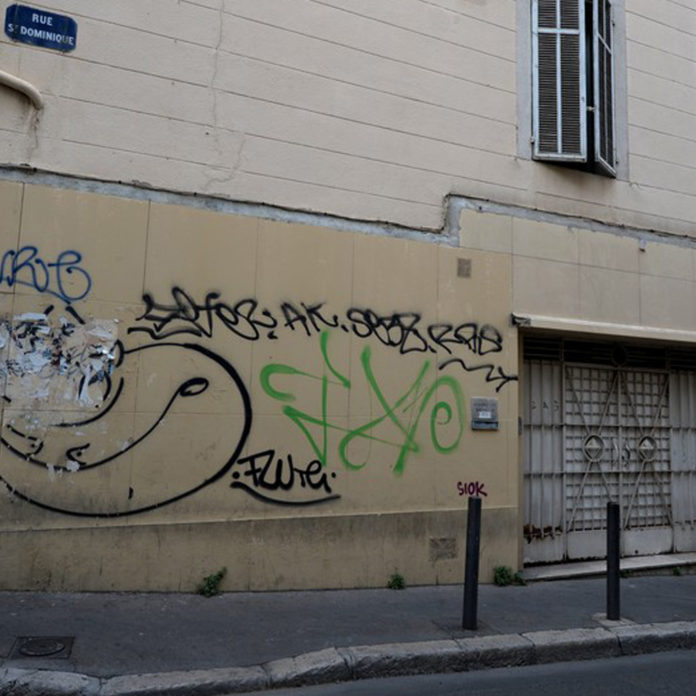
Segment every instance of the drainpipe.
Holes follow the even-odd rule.
[[[37,88],[30,83],[7,72],[0,70],[0,84],[23,93],[32,103],[37,110],[41,110],[44,105],[44,100]]]

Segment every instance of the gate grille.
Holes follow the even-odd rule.
[[[645,528],[671,525],[670,478],[670,442],[668,404],[668,373],[567,366],[565,367],[566,411],[567,531],[605,529],[606,501],[612,500],[621,503],[623,528]]]
[[[575,341],[541,337],[527,337],[524,342],[524,404],[525,538],[529,542],[524,561],[552,561],[570,557],[603,556],[604,549],[603,531],[606,527],[606,503],[611,499],[621,504],[623,530],[631,537],[631,553],[640,553],[642,539],[650,539],[664,550],[689,550],[696,546],[696,373],[696,358],[684,349]],[[580,539],[572,549],[568,539]],[[672,414],[670,403],[677,400]]]

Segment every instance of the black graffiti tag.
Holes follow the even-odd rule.
[[[283,301],[275,311],[263,306],[257,299],[248,297],[233,303],[222,301],[218,292],[208,292],[202,301],[197,301],[183,289],[175,286],[171,291],[171,303],[157,302],[149,292],[143,295],[146,310],[135,320],[142,323],[129,329],[129,333],[142,332],[159,341],[181,334],[210,339],[213,335],[217,324],[245,340],[256,341],[263,337],[275,340],[281,330],[293,333],[300,332],[308,337],[320,334],[324,331],[338,329],[362,339],[374,338],[384,346],[398,350],[399,354],[444,352],[449,355],[462,350],[478,357],[503,352],[503,336],[493,325],[473,322],[449,323],[438,322],[425,324],[420,313],[411,311],[380,313],[368,307],[350,307],[341,315],[326,311],[324,302],[311,303]]]
[[[138,332],[146,333],[156,340],[162,340],[177,335],[184,334],[209,338],[213,336],[215,319],[240,338],[254,341],[259,339],[264,330],[271,339],[275,338],[273,331],[279,323],[267,309],[259,309],[259,304],[255,299],[247,298],[238,301],[232,305],[219,300],[220,295],[216,292],[208,292],[202,303],[195,302],[191,296],[179,287],[174,287],[171,292],[173,302],[169,304],[157,303],[149,293],[143,295],[145,310],[135,321],[149,321],[150,327],[138,326],[129,328],[129,333]]]
[[[281,505],[300,506],[312,505],[338,499],[339,495],[333,494],[328,477],[335,478],[335,472],[330,475],[323,470],[321,462],[315,459],[303,467],[295,465],[292,454],[276,458],[275,450],[269,449],[238,459],[232,474],[231,488],[239,488],[265,502]],[[290,492],[299,485],[300,488],[319,493],[321,497],[314,497],[300,501],[271,498],[265,491],[273,492],[278,491]]]
[[[414,312],[408,312],[380,315],[369,309],[350,308],[345,315],[351,323],[352,333],[361,338],[368,338],[373,336],[385,346],[397,348],[401,354],[430,352],[436,352],[435,348],[428,344],[417,326],[421,320],[421,315]]]
[[[468,365],[462,358],[451,358],[439,364],[439,369],[443,370],[451,365],[457,365],[466,372],[485,371],[485,380],[489,383],[497,383],[495,391],[498,392],[510,382],[518,381],[518,375],[508,375],[502,367],[491,364]]]
[[[80,517],[113,518],[147,512],[183,499],[194,494],[222,478],[231,468],[243,451],[252,428],[252,410],[250,396],[242,378],[228,361],[206,347],[195,344],[164,341],[127,349],[119,346],[113,379],[117,384],[109,400],[95,415],[77,420],[58,420],[50,424],[43,439],[7,424],[0,436],[0,443],[26,465],[70,476],[71,487],[89,489],[91,483],[90,472],[101,467],[127,461],[124,455],[138,450],[147,439],[167,436],[159,435],[174,405],[184,400],[199,398],[210,390],[210,379],[201,374],[183,380],[176,386],[160,413],[152,413],[151,423],[143,423],[142,431],[124,444],[113,441],[111,451],[104,452],[84,438],[91,431],[101,439],[105,420],[121,397],[125,385],[132,389],[135,383],[118,376],[124,361],[143,352],[172,351],[188,358],[199,358],[199,368],[211,368],[214,374],[226,380],[228,395],[241,407],[242,417],[240,422],[226,431],[231,446],[204,464],[197,464],[197,474],[178,485],[170,481],[160,489],[156,482],[146,476],[141,479],[143,494],[133,496],[133,488],[110,502],[110,510],[101,509],[99,501],[88,495],[63,503],[53,500],[51,487],[38,490],[24,489],[24,480],[14,481],[21,473],[13,469],[0,475],[0,481],[18,498],[46,510]],[[63,455],[50,460],[42,457],[45,445],[56,436],[57,431],[63,433],[57,438],[58,446],[64,448]],[[146,469],[153,462],[141,457],[138,469]],[[74,438],[76,444],[60,444],[67,438]]]

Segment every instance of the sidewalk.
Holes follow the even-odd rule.
[[[397,674],[456,670],[696,647],[696,575],[627,577],[621,581],[622,622],[605,622],[605,581],[600,578],[533,583],[526,586],[497,587],[485,584],[479,587],[478,631],[461,630],[462,588],[455,586],[422,587],[402,589],[225,594],[209,599],[196,595],[95,593],[59,594],[0,592],[0,694],[99,694],[106,696],[223,694],[308,683]],[[29,643],[29,653],[66,645],[68,649],[45,658],[18,653],[18,637],[52,637],[53,644]]]

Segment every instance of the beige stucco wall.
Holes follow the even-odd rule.
[[[696,13],[682,5],[626,0],[625,99],[627,174],[615,180],[534,162],[524,153],[529,86],[521,65],[528,36],[520,34],[520,2],[487,2],[202,0],[96,3],[79,0],[46,0],[40,7],[71,15],[78,23],[78,48],[65,55],[0,39],[0,68],[33,83],[45,97],[45,109],[36,113],[24,96],[0,86],[0,161],[6,181],[0,182],[0,377],[2,384],[0,475],[8,490],[0,497],[0,588],[192,589],[203,575],[227,565],[226,589],[382,585],[396,569],[411,583],[461,580],[467,485],[484,492],[482,577],[489,581],[494,565],[518,566],[521,559],[518,340],[511,314],[531,319],[531,328],[694,342],[696,253],[691,246],[647,231],[693,236],[694,56]],[[272,204],[261,217],[212,211],[161,191],[199,193],[212,207],[218,199]],[[475,433],[470,426],[472,397],[498,398],[500,430]],[[443,201],[452,194],[495,202],[459,215],[459,240],[452,246]],[[84,190],[91,179],[135,184],[123,197]],[[398,223],[408,230],[366,225],[364,231],[340,231],[347,219]],[[278,207],[344,216],[308,221]],[[15,174],[25,168],[72,175],[60,180]],[[421,228],[445,231],[438,237],[419,234]],[[538,209],[572,217],[536,215]]]
[[[532,316],[532,327],[692,343],[696,338],[696,247],[687,241],[658,236],[647,230],[602,229],[600,225],[582,225],[576,220],[543,220],[511,214],[489,214],[467,209],[460,216],[460,238],[462,246],[510,254],[512,261],[512,312],[521,316]]]
[[[226,589],[383,585],[397,569],[410,583],[455,582],[462,577],[467,491],[477,491],[484,503],[482,578],[490,580],[495,564],[517,566],[519,550],[517,439],[517,336],[509,321],[513,278],[511,255],[421,241],[358,233],[17,182],[1,182],[3,271],[0,280],[0,372],[3,382],[0,476],[5,484],[0,500],[0,588],[47,587],[54,589],[193,589],[203,575],[227,566]],[[498,398],[500,430],[472,431],[471,397]]]
[[[693,37],[696,32],[696,12],[682,3],[628,0],[619,21],[626,38],[618,48],[617,84],[627,86],[618,111],[627,140],[620,153],[622,178],[614,180],[531,161],[522,146],[531,134],[529,117],[530,77],[519,65],[529,60],[529,35],[521,26],[527,4],[512,1],[326,0],[213,0],[89,2],[85,0],[45,0],[40,7],[72,16],[78,23],[77,49],[66,55],[13,42],[0,35],[0,68],[33,83],[45,97],[46,107],[37,118],[25,98],[0,87],[0,147],[2,163],[178,191],[191,192],[434,229],[441,227],[444,197],[456,194],[691,236],[696,182],[693,172],[696,124]]]
[[[458,243],[436,238],[413,239],[336,229],[325,224],[302,224],[202,209],[182,199],[166,203],[9,181],[0,183],[2,262],[0,285],[0,370],[3,388],[0,476],[6,487],[0,497],[1,588],[192,590],[204,575],[226,565],[225,589],[379,586],[396,570],[412,584],[462,580],[467,492],[477,490],[483,499],[482,579],[490,581],[495,565],[518,567],[522,559],[520,438],[518,434],[520,354],[513,314],[537,329],[694,343],[696,320],[691,300],[696,282],[696,249],[646,231],[613,229],[557,218],[532,219],[525,210],[478,211],[466,203],[458,216]],[[497,398],[501,428],[496,431],[472,431],[471,397]]]
[[[578,558],[603,555],[603,540],[600,534],[589,543],[590,533],[573,531],[574,514],[593,498],[587,489],[571,492],[573,471],[572,417],[567,416],[577,408],[587,432],[605,434],[610,387],[599,386],[593,369],[578,369],[570,361],[597,363],[590,341],[599,340],[598,355],[608,342],[662,350],[669,356],[669,381],[662,382],[662,418],[669,412],[671,445],[665,445],[667,468],[675,478],[669,500],[669,526],[654,534],[655,544],[639,547],[638,536],[653,533],[648,522],[627,523],[630,554],[693,548],[694,525],[680,517],[681,500],[688,497],[688,484],[677,478],[680,466],[689,467],[693,462],[679,441],[678,428],[693,425],[683,410],[688,391],[680,386],[692,378],[687,369],[696,344],[696,248],[691,240],[669,238],[647,230],[611,229],[584,221],[538,216],[536,220],[526,211],[478,212],[470,207],[460,214],[460,240],[467,247],[510,254],[512,266],[512,310],[515,321],[529,338],[561,337],[586,341],[586,357],[566,358],[565,368],[559,362],[542,360],[540,350],[521,368],[518,392],[522,398],[524,455],[519,456],[525,482],[520,488],[526,528],[530,530],[522,547],[525,562],[556,561],[565,556]],[[632,396],[624,390],[629,405],[617,411],[631,426],[641,421]],[[569,523],[551,523],[546,514],[552,509]],[[632,377],[641,380],[651,373],[639,370]],[[544,479],[558,482],[547,488],[538,485]],[[556,475],[565,465],[563,486]],[[585,476],[595,463],[586,458]],[[652,428],[660,418],[651,416],[647,419]],[[597,401],[578,396],[584,390]],[[526,359],[523,341],[519,363]],[[570,541],[575,532],[583,542]]]

